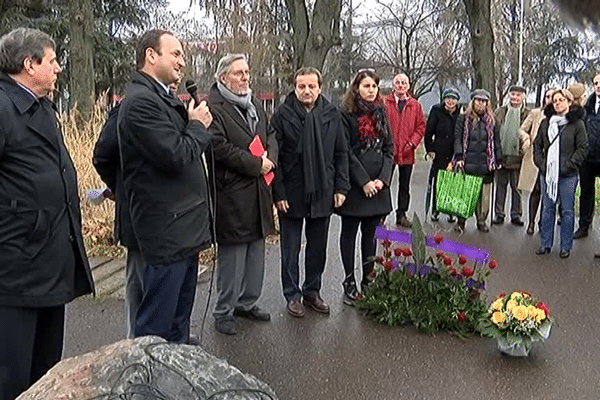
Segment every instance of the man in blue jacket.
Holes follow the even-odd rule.
[[[172,95],[168,86],[178,80],[185,64],[182,45],[171,32],[151,29],[142,36],[136,48],[136,67],[119,112],[118,120],[120,153],[122,159],[124,195],[131,221],[134,235],[145,263],[143,278],[143,297],[136,316],[134,336],[157,335],[169,341],[180,343],[189,343],[190,317],[195,294],[197,271],[197,258],[199,251],[209,246],[212,241],[208,203],[208,192],[202,154],[209,145],[210,135],[207,129],[213,119],[204,102],[198,105],[192,100],[188,107]]]
[[[56,116],[56,107],[48,97],[55,89],[56,79],[61,70],[56,58],[54,41],[46,34],[34,29],[19,28],[0,38],[0,113],[2,120],[0,127],[0,399],[14,399],[40,378],[61,359],[63,343],[65,304],[79,296],[93,292],[93,282],[83,242],[76,172],[65,146]]]

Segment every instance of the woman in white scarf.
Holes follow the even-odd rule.
[[[536,254],[541,255],[548,254],[553,244],[556,214],[556,204],[559,199],[562,206],[560,237],[560,258],[569,257],[573,242],[575,189],[578,181],[578,170],[587,155],[588,147],[587,136],[582,118],[583,114],[583,108],[573,104],[573,95],[565,89],[559,89],[552,94],[552,104],[545,109],[546,118],[542,123],[534,144],[534,160],[540,171],[541,189],[543,197],[542,206],[541,229],[540,233],[541,245]]]

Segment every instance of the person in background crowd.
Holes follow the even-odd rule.
[[[190,343],[190,319],[196,288],[199,251],[210,246],[212,239],[208,201],[208,189],[202,154],[209,147],[211,134],[206,130],[212,121],[212,115],[204,102],[197,104],[193,99],[187,107],[169,91],[169,85],[178,82],[185,64],[183,49],[178,39],[171,32],[160,30],[149,30],[142,35],[136,47],[136,70],[133,74],[118,115],[119,149],[122,161],[124,198],[131,218],[133,232],[145,264],[143,274],[143,296],[136,315],[134,337],[154,335],[175,343]]]
[[[589,145],[589,152],[579,171],[580,183],[580,212],[577,231],[574,234],[574,239],[578,239],[587,237],[593,221],[595,205],[595,187],[596,177],[600,176],[600,73],[593,78],[594,92],[588,99],[584,107],[585,113],[584,119]]]
[[[489,232],[487,222],[490,205],[491,184],[494,177],[494,172],[500,168],[502,161],[502,153],[499,142],[499,129],[494,119],[494,115],[490,107],[490,93],[483,89],[477,89],[472,92],[472,99],[465,112],[458,117],[455,127],[454,156],[457,169],[461,169],[468,174],[483,177],[483,183],[479,200],[475,211],[478,231]],[[459,218],[455,230],[464,232],[465,222],[464,218]]]
[[[496,194],[494,204],[494,218],[491,224],[503,224],[505,215],[504,211],[508,184],[510,183],[511,193],[511,223],[518,226],[523,226],[521,194],[518,188],[519,175],[523,154],[520,144],[520,134],[519,129],[525,120],[530,110],[525,103],[526,92],[524,87],[514,85],[509,89],[510,99],[508,104],[498,108],[495,112],[496,125],[499,126],[499,137],[503,159],[503,164],[496,174]]]
[[[373,258],[376,253],[376,241],[374,237],[376,227],[384,221],[387,214],[392,211],[390,186],[393,164],[393,144],[382,100],[379,94],[379,77],[371,70],[362,70],[356,75],[344,96],[343,107],[344,125],[349,148],[349,158],[350,188],[345,203],[337,211],[341,216],[340,248],[345,277],[343,283],[345,304],[353,305],[359,294],[356,284],[354,272],[356,239],[359,227],[361,231],[362,285],[364,289],[368,283],[368,277],[373,267]]]
[[[548,106],[552,101],[552,94],[555,89],[550,89],[545,92],[544,105],[531,111],[523,123],[520,128],[520,136],[524,155],[519,175],[519,180],[518,189],[530,191],[528,217],[527,234],[532,235],[535,231],[535,222],[541,198],[540,183],[540,177],[538,169],[535,165],[533,158],[533,144],[537,135],[541,121],[545,118],[544,111],[544,107]]]
[[[439,221],[439,214],[436,204],[436,186],[437,174],[440,169],[445,169],[452,159],[454,152],[454,130],[457,119],[460,113],[458,102],[460,98],[458,91],[453,88],[447,88],[442,95],[442,103],[433,106],[428,117],[425,135],[425,147],[428,157],[433,160],[430,171],[430,181],[429,183],[432,187],[432,206],[431,217],[432,221]],[[455,222],[454,216],[448,216],[448,222]]]
[[[32,385],[60,360],[62,355],[65,318],[65,304],[82,295],[93,292],[94,286],[81,231],[81,220],[76,171],[65,146],[56,116],[56,106],[49,97],[54,92],[58,75],[61,71],[55,52],[55,42],[45,33],[35,29],[19,28],[8,33],[0,38],[0,136],[0,399],[12,400]]]
[[[321,279],[325,265],[330,217],[334,210],[342,206],[349,190],[348,167],[348,149],[342,124],[341,112],[321,94],[322,86],[322,75],[316,68],[306,67],[296,71],[294,78],[294,91],[290,93],[272,117],[271,124],[277,138],[280,166],[275,176],[273,195],[280,220],[282,285],[288,313],[295,317],[303,317],[305,313],[304,304],[320,313],[329,314],[330,308],[320,295]],[[299,285],[299,255],[304,223],[306,240],[305,257],[305,279],[301,289]]]
[[[216,82],[211,88],[208,103],[213,114],[211,127],[216,187],[216,231],[218,247],[217,262],[217,279],[218,297],[214,312],[216,331],[231,335],[237,333],[236,316],[261,321],[269,321],[271,316],[256,305],[262,291],[265,257],[265,237],[274,232],[273,213],[271,190],[264,177],[275,169],[277,158],[277,146],[274,133],[268,130],[267,118],[259,100],[252,96],[250,85],[250,72],[246,57],[242,54],[228,54],[219,61],[215,75]],[[264,154],[252,154],[251,147],[252,141],[259,141]]]
[[[385,105],[388,119],[390,124],[394,146],[394,163],[397,167],[398,173],[398,199],[396,213],[396,225],[409,228],[411,224],[406,215],[409,207],[411,174],[415,160],[415,151],[424,135],[426,124],[422,108],[419,102],[409,94],[410,84],[408,76],[404,74],[399,74],[394,77],[393,84],[393,92],[385,98]]]
[[[577,82],[569,85],[567,89],[573,96],[573,104],[583,108],[586,105],[585,86],[581,83]],[[585,118],[585,113],[584,115]],[[585,108],[584,111],[585,112]]]
[[[554,238],[556,210],[556,205],[559,198],[562,208],[562,221],[560,227],[560,257],[565,258],[569,257],[573,242],[575,189],[577,185],[579,168],[585,160],[588,150],[588,141],[584,122],[580,119],[583,115],[583,108],[573,104],[573,96],[567,89],[557,89],[552,96],[552,104],[545,109],[546,118],[542,121],[539,131],[534,143],[534,161],[540,172],[541,178],[541,190],[543,195],[540,240],[541,245],[535,254],[542,255],[550,253]]]

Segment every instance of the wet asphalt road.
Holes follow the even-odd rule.
[[[322,295],[332,307],[328,317],[308,310],[305,318],[297,319],[287,315],[280,280],[279,246],[268,245],[265,284],[260,305],[272,314],[272,321],[267,323],[240,320],[238,336],[230,337],[215,332],[210,310],[205,322],[203,348],[269,384],[281,399],[391,399],[421,399],[425,400],[460,399],[600,399],[600,322],[599,313],[600,261],[594,260],[593,253],[600,250],[598,231],[595,227],[589,237],[576,241],[570,259],[558,258],[558,241],[551,255],[538,256],[533,253],[539,244],[538,234],[527,236],[524,228],[506,224],[492,227],[489,234],[478,233],[473,219],[468,220],[466,232],[458,240],[489,249],[500,265],[488,282],[488,300],[500,293],[518,289],[530,291],[548,304],[557,323],[548,342],[536,345],[528,358],[513,358],[500,355],[493,340],[476,337],[461,340],[444,333],[433,336],[422,335],[411,327],[390,327],[379,325],[365,318],[353,308],[343,304],[341,282],[343,275],[338,248],[339,219],[334,217],[331,224],[328,261],[323,281]],[[82,297],[68,306],[65,346],[65,357],[87,352],[125,337],[123,301],[114,299],[96,300]],[[429,164],[419,162],[413,171],[411,209],[423,217],[425,185]],[[198,288],[192,319],[192,332],[200,333],[208,292],[208,283],[202,281]],[[437,225],[425,224],[428,233],[440,232],[451,238],[458,238],[443,217]]]

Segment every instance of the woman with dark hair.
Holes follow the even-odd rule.
[[[368,283],[368,277],[373,267],[373,261],[376,251],[376,244],[374,238],[375,229],[392,209],[389,185],[391,180],[393,160],[393,144],[385,111],[379,92],[379,77],[370,70],[360,70],[344,95],[343,106],[344,125],[349,149],[349,167],[351,187],[344,204],[338,211],[342,220],[340,243],[342,261],[345,272],[345,278],[343,282],[345,304],[353,305],[358,295],[354,273],[355,245],[359,226],[361,231],[362,279],[363,289]]]
[[[578,182],[578,170],[585,160],[588,152],[588,140],[585,125],[582,119],[584,113],[582,108],[574,103],[573,95],[568,90],[560,89],[554,92],[552,96],[552,104],[548,105],[545,110],[546,117],[541,123],[538,134],[534,143],[534,161],[540,172],[542,199],[542,206],[540,240],[541,244],[536,254],[540,255],[549,254],[554,240],[554,235],[557,200],[561,203],[560,254],[561,259],[569,257],[573,242],[575,190]]]

